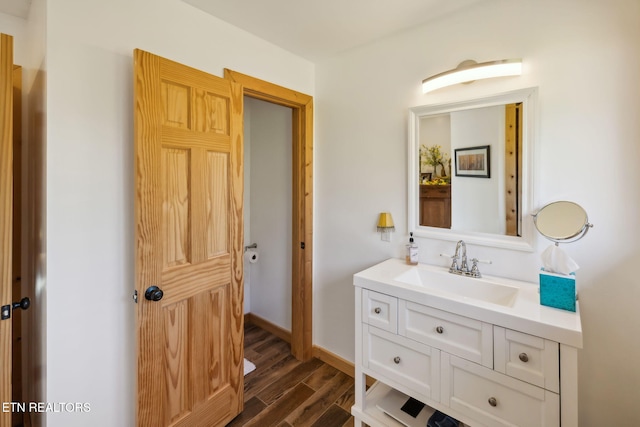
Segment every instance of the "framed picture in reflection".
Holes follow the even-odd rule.
[[[455,175],[461,177],[490,178],[490,145],[485,145],[456,149],[454,150],[455,164]]]

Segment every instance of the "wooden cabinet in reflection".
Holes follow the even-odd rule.
[[[420,225],[434,227],[447,228],[451,228],[451,185],[420,185]]]

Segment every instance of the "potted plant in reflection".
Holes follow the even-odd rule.
[[[443,152],[441,145],[435,145],[428,147],[422,143],[420,146],[420,161],[421,167],[427,165],[433,167],[433,175],[432,180],[423,183],[421,184],[434,185],[443,185],[450,184],[450,178],[447,174],[445,164],[450,165],[451,160],[446,152]],[[441,166],[441,172],[438,174],[438,166]]]

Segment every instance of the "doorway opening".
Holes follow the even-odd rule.
[[[292,355],[299,360],[309,360],[312,356],[312,264],[313,230],[312,216],[313,212],[313,182],[312,178],[313,156],[313,97],[228,69],[224,69],[225,78],[242,84],[244,96],[291,108],[291,122],[292,128],[291,143],[291,167],[292,171],[291,208],[291,331],[290,342]]]

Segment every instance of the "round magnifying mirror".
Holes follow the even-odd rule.
[[[564,242],[577,240],[584,236],[588,230],[592,226],[588,221],[587,213],[581,206],[573,202],[565,201],[559,201],[548,204],[538,211],[534,216],[534,222],[537,229],[543,236],[555,242]]]

